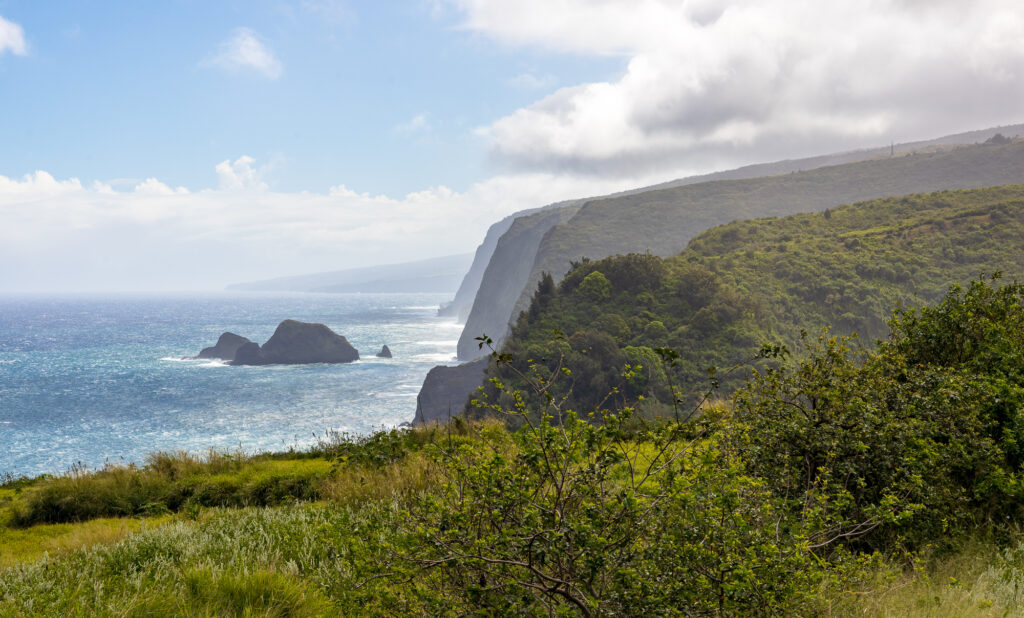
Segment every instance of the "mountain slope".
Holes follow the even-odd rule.
[[[693,395],[707,384],[707,366],[729,367],[750,356],[763,343],[782,342],[796,350],[802,329],[813,334],[830,325],[839,334],[857,332],[866,343],[886,334],[888,314],[896,303],[922,304],[939,299],[951,284],[966,282],[983,274],[1001,270],[1008,278],[1024,276],[1024,184],[975,190],[947,191],[849,204],[817,213],[736,222],[709,230],[695,238],[683,252],[669,259],[635,254],[579,264],[558,286],[536,296],[503,348],[523,370],[529,358],[553,369],[562,357],[572,370],[571,383],[565,381],[554,394],[569,396],[569,407],[585,411],[600,403],[611,388],[620,387],[618,398],[647,397],[646,412],[666,413],[670,383]],[[680,353],[676,368],[665,367],[653,350],[666,345]],[[518,378],[511,370],[490,365],[486,378],[499,377],[505,384],[518,385]],[[626,363],[644,365],[644,372],[624,382],[620,372]],[[485,380],[489,398],[501,399],[493,387]]]
[[[566,270],[570,261],[582,257],[598,258],[623,252],[652,250],[660,255],[670,255],[680,250],[690,237],[712,225],[724,223],[737,218],[818,210],[847,201],[946,188],[965,188],[1019,182],[1021,175],[998,174],[982,179],[966,174],[968,182],[943,183],[939,181],[914,183],[912,177],[893,184],[885,190],[854,192],[808,204],[776,207],[763,203],[764,198],[755,191],[744,197],[750,204],[730,204],[732,188],[726,183],[724,193],[706,196],[703,206],[718,216],[691,217],[692,204],[686,201],[722,181],[805,174],[810,170],[873,161],[885,168],[885,161],[896,162],[895,177],[904,172],[898,162],[911,152],[915,157],[947,152],[953,147],[983,142],[997,133],[1013,136],[1024,134],[1024,125],[1012,125],[946,136],[935,139],[864,150],[747,166],[732,170],[681,179],[611,195],[572,202],[573,207],[585,204],[576,218],[558,227],[540,245],[536,254],[523,253],[503,258],[531,262],[527,267],[506,265],[494,271],[529,271],[529,277],[488,284],[490,289],[502,285],[521,289],[516,302],[502,305],[492,296],[478,295],[473,307],[488,318],[466,319],[475,327],[463,331],[459,357],[464,360],[476,357],[473,339],[484,332],[499,341],[503,340],[509,325],[526,306],[542,272],[553,272],[558,279]],[[671,214],[668,221],[657,213],[648,216],[648,200],[664,202]],[[865,190],[871,187],[872,179],[862,179]],[[701,186],[688,192],[685,187]],[[650,204],[653,210],[658,210],[658,204]],[[955,172],[950,178],[957,180]]]
[[[524,214],[525,212],[511,215],[490,226],[487,231],[484,239],[475,252],[469,269],[462,279],[452,301],[441,306],[438,310],[438,315],[442,317],[455,317],[459,323],[464,323],[469,314],[487,265],[492,257],[499,238],[510,228],[515,218]]]
[[[764,178],[704,183],[622,197],[587,202],[566,224],[552,228],[541,242],[524,288],[512,309],[512,316],[525,309],[543,271],[552,273],[557,280],[568,271],[571,261],[585,257],[597,259],[616,254],[647,251],[660,256],[672,255],[682,250],[690,239],[709,227],[739,219],[819,211],[839,204],[888,196],[939,190],[983,187],[1024,181],[1024,140],[1007,145],[974,145],[857,162]]]

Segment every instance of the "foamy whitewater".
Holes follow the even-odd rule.
[[[147,454],[160,450],[278,450],[309,445],[328,430],[363,433],[413,420],[417,393],[429,368],[453,361],[461,326],[436,316],[437,305],[451,298],[440,294],[392,294],[296,295],[227,294],[190,296],[58,297],[0,297],[0,474],[58,473],[79,462],[93,469],[107,463],[143,462]],[[361,359],[353,364],[288,366],[235,367],[205,360],[181,360],[214,343],[222,332],[231,331],[263,344],[284,318],[323,323],[347,338],[359,350]],[[392,349],[392,360],[374,357],[385,343]]]

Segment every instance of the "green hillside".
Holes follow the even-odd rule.
[[[820,211],[843,203],[946,189],[965,189],[1024,182],[1024,139],[1008,144],[960,145],[825,167],[817,169],[759,178],[701,183],[588,202],[566,224],[554,227],[543,237],[530,270],[530,275],[512,311],[513,317],[526,308],[543,272],[553,273],[556,281],[569,270],[570,263],[584,258],[598,259],[613,255],[647,251],[665,258],[683,250],[691,238],[713,226],[741,219]],[[471,339],[481,333],[467,333]],[[488,332],[493,337],[504,333]]]
[[[619,386],[619,403],[643,394],[648,411],[665,413],[670,381],[692,397],[707,384],[707,367],[730,367],[755,353],[763,343],[779,342],[797,348],[802,330],[815,334],[830,324],[837,333],[858,333],[865,344],[885,335],[891,308],[898,303],[920,305],[940,299],[951,284],[968,282],[983,273],[1002,271],[1008,277],[1024,276],[1024,184],[985,189],[941,192],[849,204],[818,213],[737,222],[711,229],[694,239],[683,253],[666,260],[650,254],[635,254],[579,263],[556,288],[552,280],[543,282],[528,312],[523,313],[502,351],[515,358],[521,371],[533,359],[549,370],[562,362],[573,370],[572,379],[561,382],[559,394],[569,396],[569,406],[584,411],[601,404],[608,392]],[[667,375],[653,349],[668,346],[681,355]],[[487,375],[517,384],[512,367],[491,365]],[[644,365],[644,374],[624,381],[620,374],[627,363]],[[726,387],[739,382],[742,372],[723,379]],[[494,386],[488,385],[488,396],[500,400]]]

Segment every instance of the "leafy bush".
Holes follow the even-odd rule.
[[[743,459],[716,436],[714,423],[704,422],[696,426],[678,422],[636,425],[631,407],[584,421],[552,394],[554,382],[564,376],[545,379],[537,373],[521,376],[545,404],[542,410],[532,409],[522,393],[508,392],[513,409],[491,408],[515,418],[521,428],[512,434],[513,451],[487,442],[465,443],[450,449],[439,443],[434,455],[441,481],[440,488],[416,501],[408,516],[415,527],[407,545],[418,549],[409,558],[425,572],[433,573],[441,594],[459,613],[620,615],[663,614],[798,613],[813,607],[813,590],[827,576],[800,536],[779,530],[777,517],[787,518],[786,503],[774,497],[765,483],[745,473]],[[637,369],[631,367],[622,378],[632,380]]]
[[[610,296],[611,290],[611,283],[600,271],[594,271],[587,275],[579,284],[578,291],[584,299],[593,302],[598,302],[606,299]]]
[[[936,308],[897,310],[890,339],[859,363],[843,338],[823,337],[809,347],[807,358],[791,370],[784,368],[760,373],[734,397],[736,421],[732,438],[745,453],[750,471],[770,484],[805,520],[820,519],[822,528],[849,540],[853,548],[889,550],[902,543],[913,549],[954,532],[1021,521],[1024,497],[1020,449],[1024,397],[1018,379],[1022,368],[1020,346],[1024,339],[1024,295],[1019,285],[997,286],[994,280],[979,279],[965,292],[956,286]]]

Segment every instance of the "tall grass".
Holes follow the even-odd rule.
[[[381,431],[368,436],[329,434],[308,452],[251,455],[210,451],[201,457],[182,451],[175,453],[161,452],[150,455],[144,465],[108,465],[94,472],[78,465],[62,476],[10,481],[13,488],[0,495],[0,507],[6,506],[8,524],[16,527],[85,521],[105,517],[152,516],[207,507],[273,506],[298,501],[329,499],[342,503],[407,497],[426,489],[436,480],[423,450],[430,444],[453,446],[485,437],[495,442],[509,439],[503,425],[495,421],[471,423],[459,419],[447,426],[431,426]]]
[[[46,524],[23,528],[0,527],[0,569],[38,560],[46,556],[54,557],[63,555],[75,550],[117,542],[140,530],[157,526],[167,523],[169,517],[145,518],[104,518],[76,524]]]
[[[77,551],[58,559],[0,570],[0,615],[157,616],[161,615],[224,616],[265,615],[294,616],[408,613],[386,595],[374,594],[360,565],[381,554],[381,547],[395,537],[397,510],[386,505],[368,504],[358,510],[320,504],[271,508],[215,509],[205,512],[196,522],[179,521],[132,535],[115,544]]]
[[[992,541],[970,538],[954,551],[923,560],[918,568],[901,573],[879,568],[867,582],[832,595],[830,616],[867,616],[893,618],[933,617],[938,618],[1004,618],[1024,615],[1024,540],[1005,548]]]
[[[46,479],[24,490],[10,504],[9,524],[21,527],[44,523],[80,522],[96,518],[157,515],[178,511],[191,506],[263,506],[281,504],[296,500],[311,500],[320,498],[320,485],[331,469],[325,460],[307,459],[291,461],[212,452],[202,457],[180,452],[151,454],[144,466],[109,465],[95,472],[77,466],[64,475]]]

